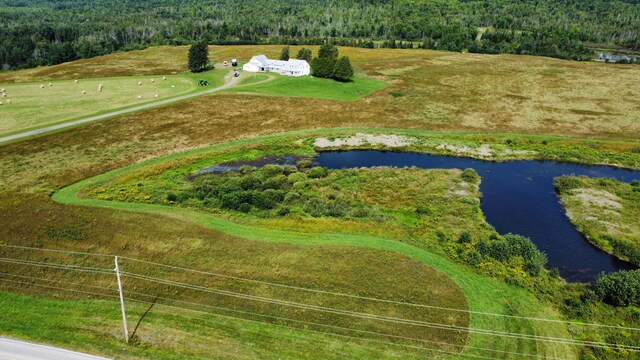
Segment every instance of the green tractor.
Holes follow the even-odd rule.
[[[198,86],[209,86],[209,82],[206,80],[202,80],[204,79],[200,80],[199,79]]]

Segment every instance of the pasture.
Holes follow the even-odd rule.
[[[201,91],[221,85],[223,76],[228,72],[224,70],[214,70],[200,74],[182,73],[174,75],[110,77],[104,78],[86,78],[75,80],[68,80],[10,83],[0,83],[0,87],[6,90],[6,97],[0,100],[5,102],[2,111],[3,116],[0,120],[0,134],[9,134],[76,119],[174,97],[197,91]],[[198,79],[207,79],[210,83],[208,87],[196,86]]]

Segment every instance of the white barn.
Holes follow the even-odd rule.
[[[253,56],[249,62],[243,65],[243,70],[250,72],[273,72],[288,76],[304,76],[310,74],[310,65],[304,60],[291,59],[287,61],[269,59],[264,55]]]

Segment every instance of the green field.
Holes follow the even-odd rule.
[[[200,74],[182,73],[176,75],[136,76],[100,78],[85,78],[76,80],[69,80],[10,83],[0,83],[0,87],[6,90],[7,97],[1,98],[3,115],[0,125],[0,134],[9,134],[85,117],[174,97],[222,85],[224,76],[229,72],[225,70],[215,70]],[[198,79],[207,79],[210,83],[209,87],[196,86]],[[102,92],[97,91],[102,84]]]
[[[242,92],[283,96],[293,96],[352,101],[356,100],[370,93],[381,89],[389,85],[388,83],[383,81],[369,78],[361,74],[349,82],[343,83],[328,79],[314,78],[310,76],[298,77],[283,76],[276,74],[258,74],[246,72],[242,72],[242,77],[247,77],[246,81],[247,85],[273,77],[273,80],[254,85],[244,87],[237,90]],[[232,89],[226,91],[236,91]]]

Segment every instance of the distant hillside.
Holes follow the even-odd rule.
[[[249,44],[268,43],[317,44],[329,39],[341,45],[354,46],[414,47],[486,53],[531,54],[578,60],[591,58],[594,52],[584,43],[634,51],[640,49],[640,0],[634,0],[314,0],[220,0],[198,1],[164,0],[0,0],[0,65],[4,69],[23,68],[54,64],[124,50],[144,48],[151,45],[171,45],[188,44],[198,39],[204,39],[213,44]]]

